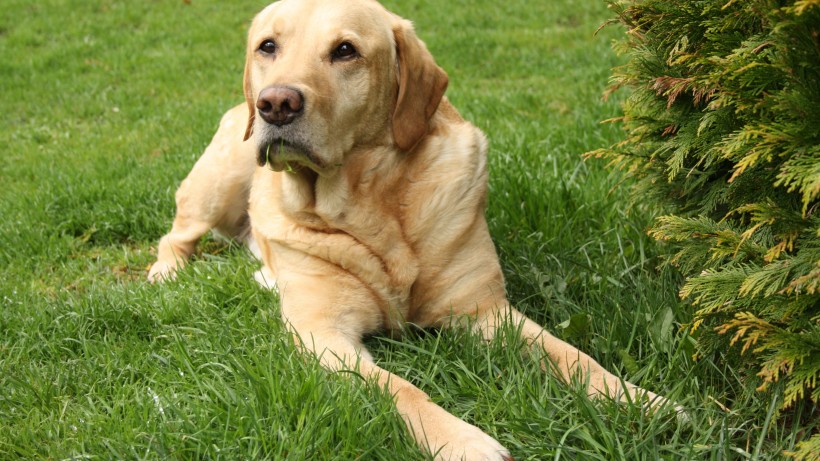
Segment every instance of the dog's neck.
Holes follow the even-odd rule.
[[[317,173],[305,167],[299,167],[291,171],[285,171],[281,173],[281,185],[282,189],[281,200],[281,208],[284,214],[301,225],[321,231],[329,231],[329,225],[315,212],[317,195],[316,188],[319,177]]]
[[[331,174],[320,174],[305,167],[301,167],[281,172],[281,209],[284,214],[300,225],[327,232],[340,231],[358,233],[349,226],[362,222],[349,218],[361,210],[370,214],[374,212],[373,202],[384,204],[386,199],[394,198],[396,188],[400,186],[394,174],[390,174],[399,160],[398,153],[388,147],[380,148],[367,147],[349,152],[345,157],[345,165]]]

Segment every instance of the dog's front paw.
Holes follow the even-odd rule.
[[[661,411],[671,411],[675,413],[678,423],[686,423],[691,420],[686,409],[674,401],[630,383],[627,384],[629,395],[619,390],[618,399],[622,404],[630,401],[640,403],[647,413],[653,413]]]
[[[176,275],[177,265],[161,261],[157,261],[150,268],[147,278],[152,283],[162,282],[168,280],[173,280]]]
[[[430,447],[437,461],[512,461],[509,451],[494,439],[479,429],[461,420],[457,420],[459,424],[455,424],[442,431],[435,437],[428,433],[428,439],[435,438],[434,446]]]

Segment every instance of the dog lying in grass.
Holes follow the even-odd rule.
[[[263,284],[279,291],[283,318],[301,346],[315,354],[324,366],[332,370],[354,368],[387,389],[416,441],[439,460],[511,460],[508,450],[482,431],[448,413],[412,384],[376,366],[361,340],[364,334],[382,330],[396,330],[409,323],[423,327],[470,327],[489,341],[505,322],[512,322],[531,346],[544,349],[549,361],[540,366],[556,370],[565,381],[577,373],[587,379],[589,395],[606,395],[614,399],[647,401],[656,408],[666,400],[612,375],[584,353],[558,339],[511,306],[506,297],[503,276],[484,215],[487,187],[487,142],[483,133],[461,117],[444,95],[449,79],[414,32],[411,23],[393,14],[374,1],[281,0],[257,14],[249,30],[244,79],[245,102],[225,113],[215,136],[176,194],[177,210],[172,229],[159,243],[157,260],[148,273],[151,282],[170,278],[192,253],[199,238],[211,229],[245,242],[265,264],[255,277]]]

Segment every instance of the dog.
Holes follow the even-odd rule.
[[[282,316],[299,346],[313,353],[328,370],[353,369],[387,389],[414,439],[438,460],[511,460],[508,450],[484,432],[446,412],[413,384],[377,366],[362,342],[363,335],[379,331],[399,331],[407,324],[436,328],[469,327],[489,341],[506,321],[513,323],[530,346],[544,349],[547,359],[539,366],[556,371],[565,382],[577,373],[585,378],[590,396],[607,396],[622,401],[640,400],[657,409],[667,400],[614,376],[587,355],[555,337],[511,306],[505,295],[504,279],[484,215],[488,181],[487,141],[482,131],[463,119],[444,95],[449,79],[416,34],[410,22],[390,12],[374,0],[282,0],[261,10],[249,28],[244,75],[244,102],[225,113],[213,139],[176,193],[176,212],[171,231],[159,241],[157,258],[147,277],[153,282],[172,278],[194,251],[197,241],[210,229],[243,242],[264,262],[256,280],[279,291]]]

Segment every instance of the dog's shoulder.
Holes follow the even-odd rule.
[[[409,157],[399,201],[402,205],[402,221],[406,237],[420,253],[426,253],[428,248],[446,248],[448,242],[456,240],[478,220],[483,220],[487,193],[488,174],[487,159],[488,142],[483,132],[471,123],[464,120],[450,103],[444,98],[432,120],[428,134]]]

